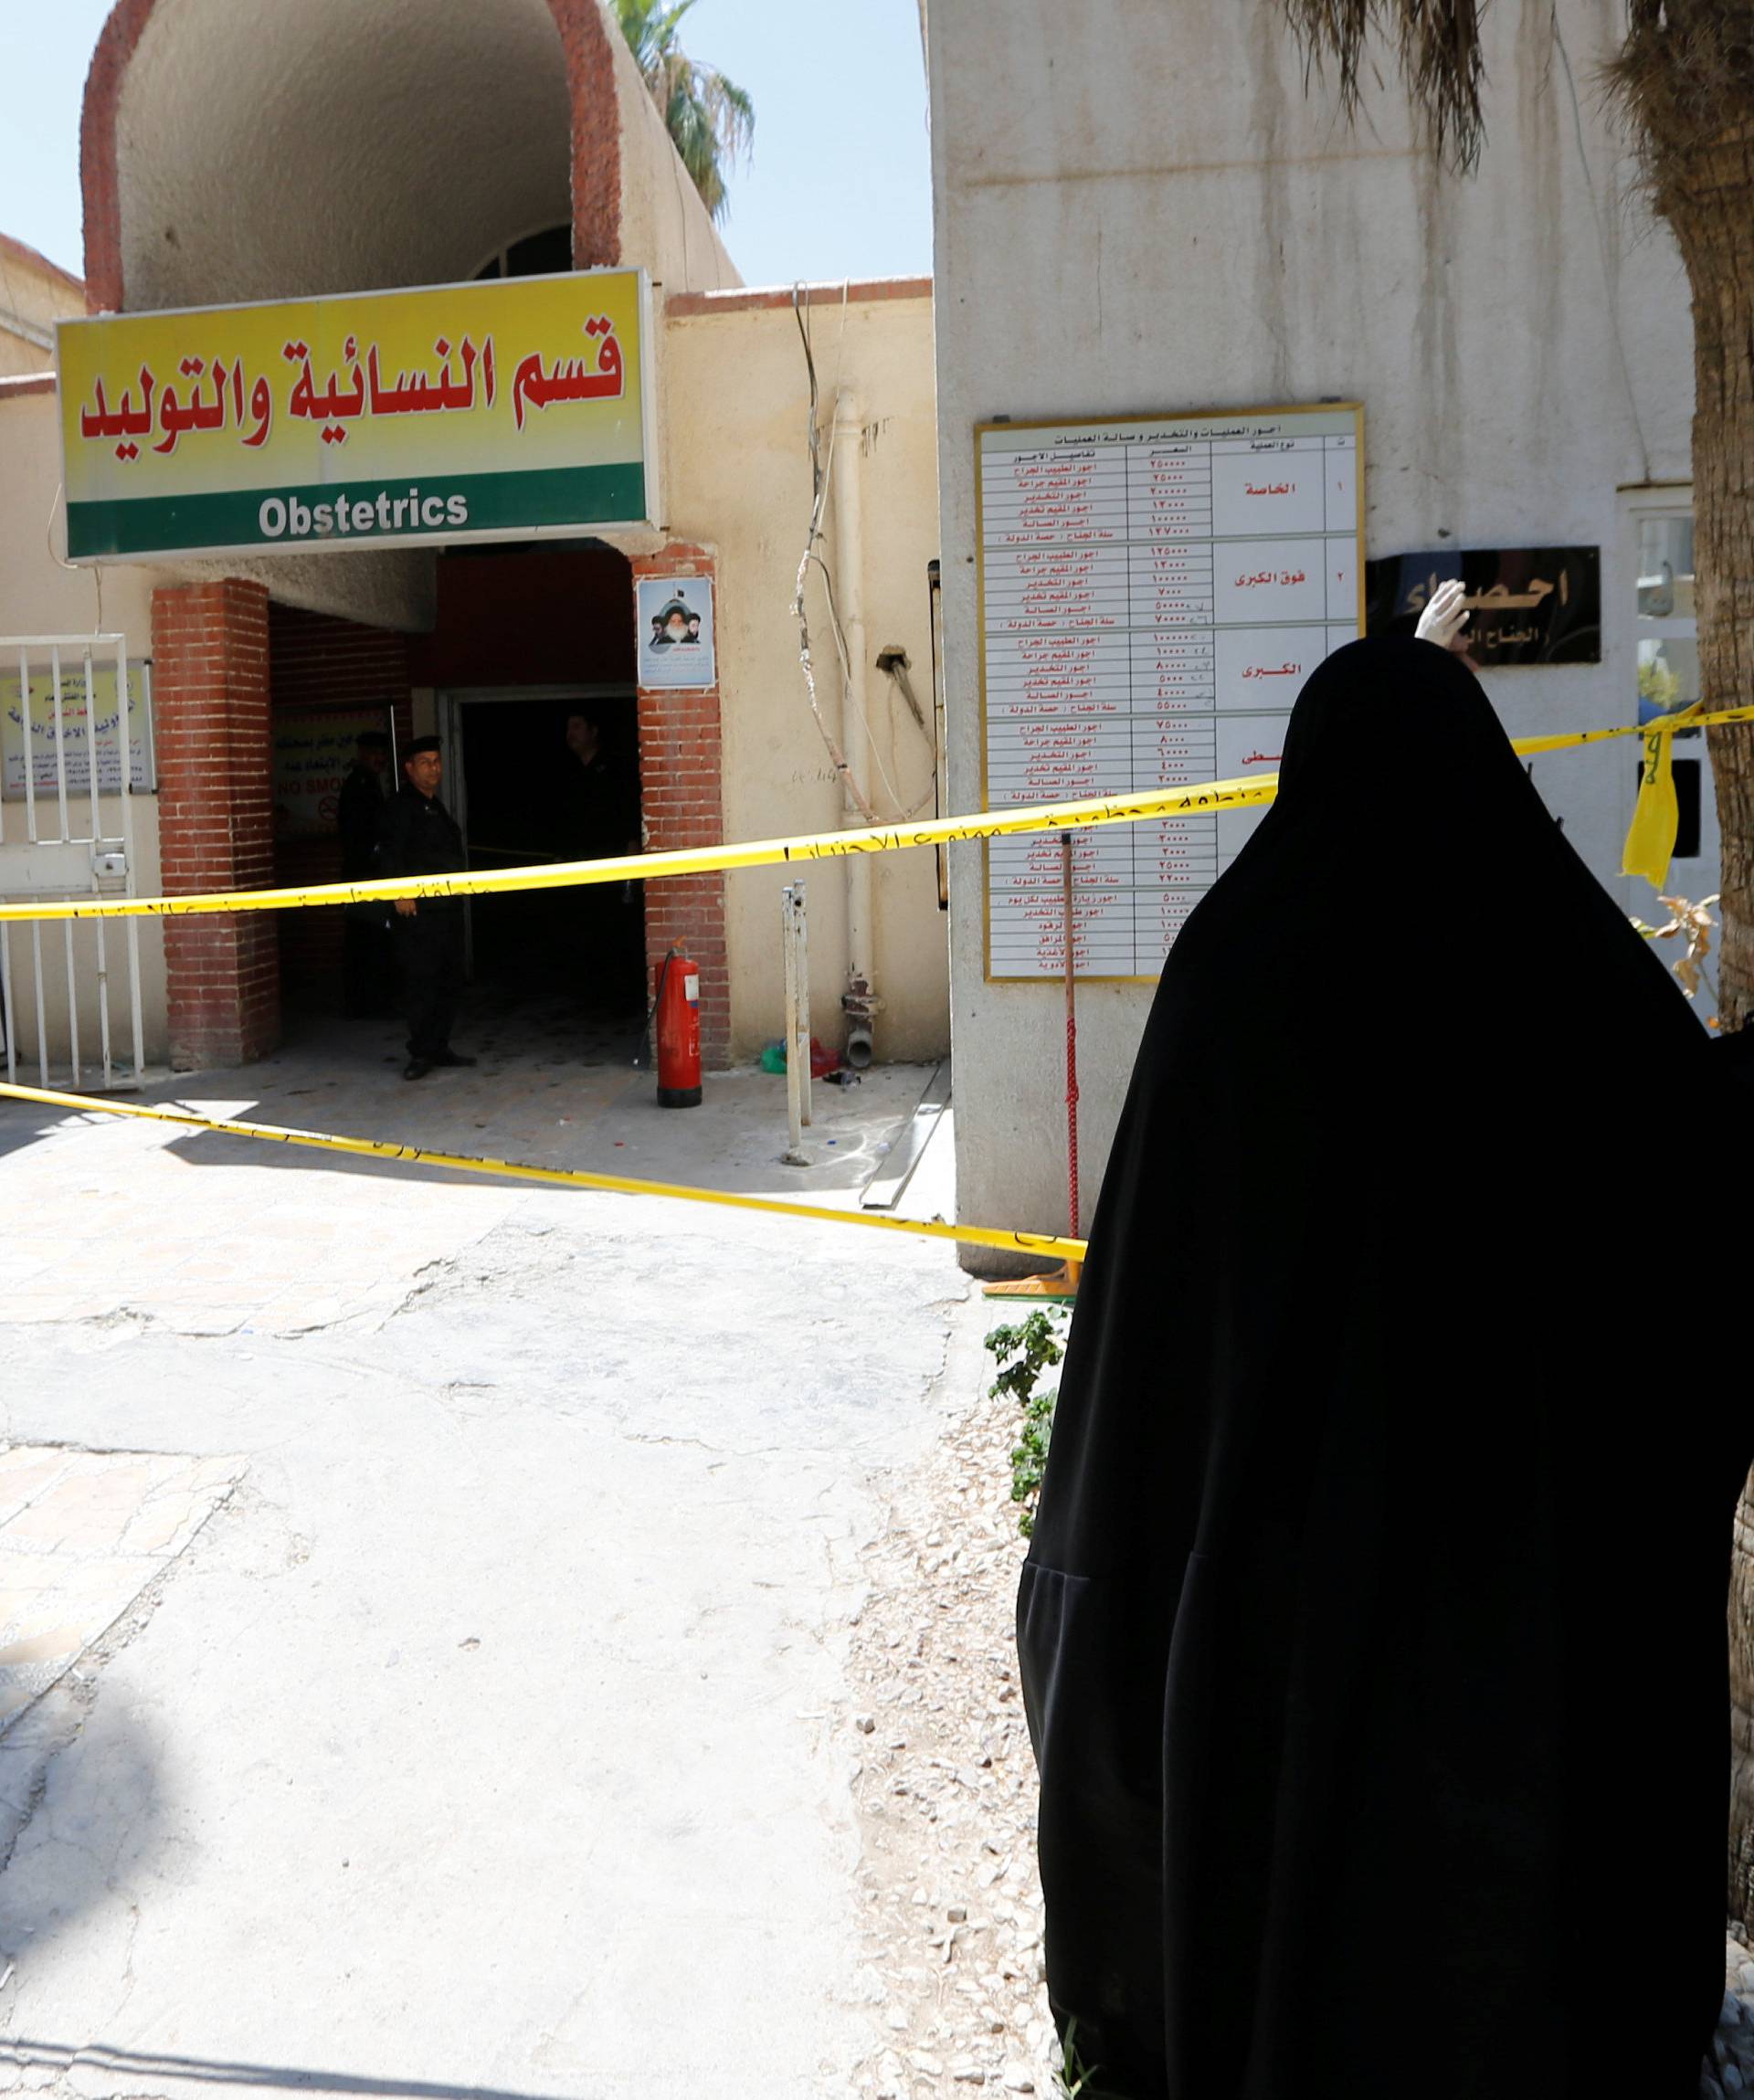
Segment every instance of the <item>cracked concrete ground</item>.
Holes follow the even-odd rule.
[[[26,1688],[0,1745],[0,1812],[14,1827],[0,1882],[0,2082],[103,2096],[185,2095],[245,2084],[428,2095],[693,2095],[704,2100],[846,2094],[871,2045],[882,1984],[864,1964],[845,1660],[890,1483],[920,1466],[977,1379],[981,1310],[946,1246],[703,1208],[320,1163],[281,1150],[0,1103],[4,1438],[90,1484],[106,1472],[79,1453],[119,1453],[100,1522],[70,1489],[59,1533],[91,1558],[158,1556],[130,1598],[102,1590],[53,1683]],[[697,1122],[650,1109],[649,1078],[515,1056],[426,1092],[340,1072],[332,1041],[243,1072],[182,1080],[164,1092],[274,1119],[630,1170],[847,1203],[927,1075],[893,1071],[819,1107],[815,1169],[783,1169],[783,1086],[753,1074],[719,1082]],[[206,1502],[200,1523],[166,1517],[172,1483]],[[923,1168],[915,1207],[948,1204]]]

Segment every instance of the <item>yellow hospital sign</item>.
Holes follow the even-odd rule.
[[[129,560],[174,554],[281,551],[505,537],[650,521],[650,296],[642,271],[606,270],[430,289],[59,322],[58,365],[69,558],[78,561]]]

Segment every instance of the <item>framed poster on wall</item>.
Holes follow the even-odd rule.
[[[638,685],[646,689],[706,688],[717,684],[713,580],[704,575],[639,577],[637,587]]]
[[[115,666],[69,657],[61,665],[58,691],[52,667],[41,662],[27,667],[28,691],[18,670],[0,666],[0,800],[26,802],[27,765],[30,795],[56,796],[64,783],[68,795],[90,797],[92,751],[97,751],[99,793],[118,794],[121,788],[121,710]],[[131,658],[126,670],[131,792],[150,793],[155,786],[150,724],[150,663]]]
[[[274,836],[278,841],[338,836],[342,787],[354,761],[358,736],[369,731],[390,736],[393,755],[384,785],[390,795],[400,783],[394,757],[395,731],[393,708],[386,702],[378,705],[275,709],[272,714]]]
[[[1277,770],[1287,714],[1305,679],[1326,656],[1363,631],[1362,411],[1357,403],[1062,423],[988,422],[976,427],[977,516],[983,799],[986,808],[1117,794]],[[1152,981],[1192,907],[1234,857],[1262,812],[1252,809],[1093,828],[1073,843],[1073,966],[1079,978]],[[1060,840],[1045,835],[989,841],[986,849],[986,970],[989,981],[1061,978],[1066,963]]]

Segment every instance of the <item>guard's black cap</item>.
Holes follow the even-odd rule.
[[[442,750],[441,740],[437,736],[428,736],[414,739],[404,748],[404,761],[427,753],[438,753]]]

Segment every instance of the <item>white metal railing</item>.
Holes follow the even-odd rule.
[[[21,902],[136,893],[135,796],[153,783],[150,664],[128,661],[124,636],[17,636],[0,638],[0,900]],[[62,941],[45,944],[42,923],[29,924],[29,999],[38,1084],[47,1088],[64,1067],[77,1090],[100,1069],[103,1088],[136,1082],[145,1061],[139,922],[114,930],[99,919],[87,926],[62,922]],[[20,969],[8,924],[0,922],[0,1029],[6,1081],[16,1084],[22,1044]],[[124,1063],[117,1050],[117,967],[126,978],[120,998],[127,1018],[132,1060]],[[105,829],[105,801],[115,803],[116,828]],[[95,1020],[95,1057],[86,1029]],[[90,992],[89,1004],[81,999],[81,977]]]

